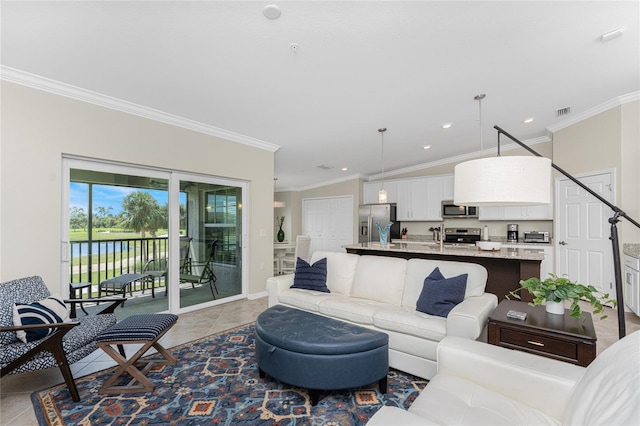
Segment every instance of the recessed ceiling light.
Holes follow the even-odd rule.
[[[427,150],[431,148],[431,145],[424,145],[423,148],[425,150]]]
[[[525,119],[524,118],[523,122],[528,124],[529,123],[533,122],[536,119],[533,117],[529,117]]]
[[[263,8],[263,15],[267,18],[273,20],[278,19],[281,15],[281,11],[278,5],[268,5]]]
[[[444,129],[448,129],[452,127],[453,123],[445,123],[440,126]]]
[[[346,171],[349,169],[346,167],[342,167],[341,169],[342,171]]]

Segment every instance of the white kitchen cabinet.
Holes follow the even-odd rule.
[[[553,220],[553,204],[544,204],[546,205],[526,206],[492,207],[479,207],[479,220]]]
[[[633,312],[637,315],[640,315],[640,259],[624,254],[624,279],[623,290],[624,304]]]
[[[429,177],[397,180],[397,219],[401,221],[441,221],[441,203],[443,199],[444,191],[444,181],[443,176]]]
[[[432,221],[435,220],[439,221],[442,220],[442,212],[441,203],[443,199],[444,191],[444,178],[440,176],[436,177],[431,177],[427,179],[427,188],[426,211],[426,220]]]
[[[364,200],[363,204],[378,204],[378,193],[382,186],[382,181],[376,181],[374,182],[365,182],[363,186]],[[397,181],[393,180],[384,180],[384,186],[387,192],[387,203],[397,203]]]
[[[424,220],[423,218],[427,216],[427,178],[416,178],[397,181],[397,219],[401,221]]]
[[[506,244],[502,244],[502,248],[516,248],[530,250],[542,251],[544,254],[544,258],[541,263],[540,268],[540,276],[539,278],[543,280],[547,278],[549,273],[555,273],[555,263],[554,248],[552,245],[538,244],[512,244],[508,243]]]
[[[443,193],[442,200],[453,200],[454,198],[454,174],[448,174],[442,176],[443,182]]]

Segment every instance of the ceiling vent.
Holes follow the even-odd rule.
[[[333,166],[327,165],[323,165],[325,164],[317,166],[317,168],[324,170],[329,170],[333,169]]]
[[[562,117],[571,113],[572,109],[571,105],[566,107],[557,109],[556,112],[556,117]]]

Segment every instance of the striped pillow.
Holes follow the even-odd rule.
[[[43,325],[63,322],[68,319],[69,313],[64,301],[56,297],[48,297],[48,298],[29,304],[25,304],[15,303],[13,310],[13,318],[15,326],[30,325]],[[21,330],[16,332],[17,338],[26,343],[41,339],[53,333],[57,329],[52,328],[48,329]]]
[[[312,266],[301,258],[297,258],[296,268],[294,278],[294,283],[290,288],[310,290],[329,293],[330,291],[326,285],[327,275],[327,258],[318,259]]]

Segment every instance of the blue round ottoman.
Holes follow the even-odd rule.
[[[378,381],[381,393],[386,393],[388,366],[388,335],[377,331],[281,305],[274,305],[263,312],[256,318],[256,354],[260,377],[269,376],[288,384],[309,389],[312,406],[317,404],[320,390],[333,390],[359,387]]]

